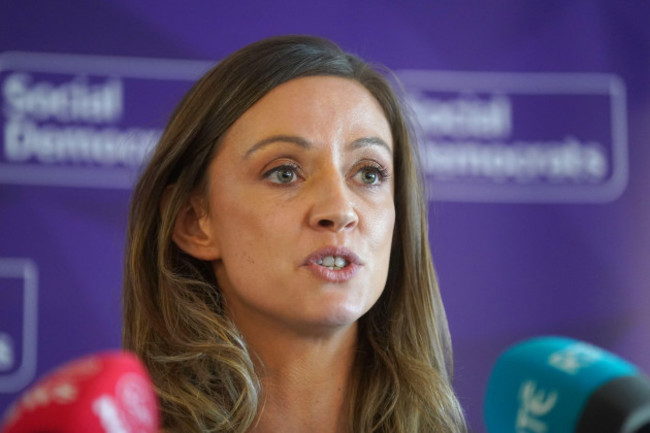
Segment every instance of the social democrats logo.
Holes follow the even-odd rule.
[[[431,199],[470,202],[608,202],[618,198],[627,186],[628,170],[625,84],[617,76],[605,74],[548,74],[412,71],[400,71],[398,75],[406,91],[406,98],[415,118],[421,145],[421,157]]]
[[[138,169],[160,137],[164,126],[176,103],[193,82],[207,69],[209,63],[169,60],[27,53],[3,53],[0,57],[0,95],[2,103],[0,169],[0,183],[69,186],[79,187],[128,188],[132,186]]]
[[[34,377],[36,370],[37,348],[38,296],[38,267],[31,259],[7,257],[0,257],[0,393],[12,393],[23,389]]]

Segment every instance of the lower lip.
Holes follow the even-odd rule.
[[[319,278],[328,282],[341,283],[348,281],[353,278],[360,268],[359,265],[352,263],[341,269],[337,270],[333,270],[315,263],[308,263],[306,266],[309,270]]]

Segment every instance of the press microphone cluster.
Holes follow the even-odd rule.
[[[650,433],[650,381],[633,365],[608,352],[587,343],[560,337],[538,337],[516,344],[501,355],[493,368],[488,384],[485,403],[485,421],[488,433]]]
[[[137,356],[127,352],[115,351],[85,357],[67,364],[45,377],[27,390],[9,409],[5,415],[0,431],[6,433],[156,433],[159,427],[158,404],[149,375]]]

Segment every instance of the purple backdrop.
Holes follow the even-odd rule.
[[[454,340],[457,389],[474,431],[483,432],[482,399],[490,367],[502,350],[519,339],[541,334],[560,334],[586,340],[613,351],[650,372],[650,145],[650,7],[646,2],[560,1],[498,3],[353,1],[274,2],[272,6],[206,1],[179,2],[166,5],[150,0],[40,2],[27,0],[0,2],[0,82],[2,102],[0,145],[0,411],[36,378],[72,357],[120,345],[120,295],[122,254],[129,194],[141,157],[157,137],[176,101],[208,65],[249,42],[274,34],[307,33],[330,37],[347,49],[397,71],[416,115],[423,143],[422,154],[430,191],[430,237]]]

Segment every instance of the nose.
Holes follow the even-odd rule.
[[[335,232],[352,229],[358,224],[359,218],[356,210],[350,199],[351,194],[343,176],[339,174],[330,174],[317,180],[314,178],[317,184],[313,191],[314,196],[313,203],[309,217],[310,226],[318,230],[327,230]]]

